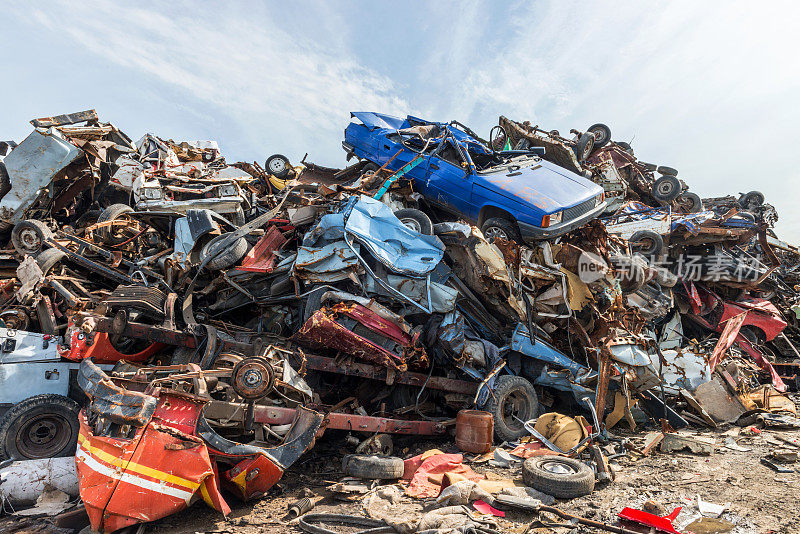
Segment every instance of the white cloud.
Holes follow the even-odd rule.
[[[706,197],[760,189],[777,208],[781,217],[777,230],[788,239],[800,242],[800,210],[795,209],[794,200],[800,197],[800,177],[789,148],[800,120],[800,110],[793,102],[800,85],[800,70],[794,68],[799,41],[795,26],[800,6],[789,3],[769,3],[755,7],[749,3],[687,2],[571,2],[518,3],[509,10],[510,27],[481,28],[469,11],[453,26],[466,27],[479,38],[460,43],[459,57],[472,57],[472,62],[439,61],[440,76],[451,84],[447,100],[439,101],[438,116],[454,113],[478,131],[487,131],[500,114],[537,123],[548,129],[584,128],[595,122],[608,122],[618,140],[634,140],[637,155],[645,160],[677,167],[691,188]],[[444,35],[432,48],[448,47],[452,36]],[[490,36],[495,36],[495,46],[486,46]]]
[[[278,23],[276,9],[245,5],[240,10],[231,5],[217,6],[186,4],[178,5],[168,13],[155,9],[143,9],[122,3],[68,3],[38,11],[35,18],[50,31],[64,34],[90,52],[110,62],[132,69],[142,85],[161,83],[176,89],[187,106],[198,103],[214,106],[217,113],[228,115],[248,133],[253,148],[284,139],[285,145],[312,146],[316,141],[337,145],[349,110],[363,108],[402,113],[410,106],[397,95],[393,81],[364,67],[346,51],[344,43],[334,34],[336,13],[326,12],[321,25],[287,26]]]

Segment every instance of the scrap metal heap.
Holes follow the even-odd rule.
[[[800,386],[800,250],[779,240],[772,230],[778,215],[759,192],[701,200],[671,168],[637,161],[629,144],[611,141],[610,129],[600,123],[570,137],[502,117],[486,142],[462,125],[354,113],[375,134],[378,116],[399,147],[370,160],[346,132],[345,149],[359,160],[342,171],[272,155],[264,164],[226,163],[215,141],[176,142],[148,134],[135,142],[91,111],[33,120],[34,131],[21,143],[3,143],[0,167],[0,400],[0,458],[21,460],[75,455],[83,502],[94,529],[106,532],[170,515],[197,498],[227,514],[223,488],[244,500],[265,493],[326,429],[344,429],[368,436],[378,433],[445,435],[459,410],[476,408],[491,413],[497,439],[514,443],[531,435],[531,422],[544,412],[596,415],[592,436],[621,424],[675,429],[731,422],[753,407],[772,412],[776,395]],[[458,201],[438,203],[431,187],[449,160],[464,180],[490,172],[489,158],[510,183],[521,168],[552,168],[603,187],[562,215],[591,218],[562,234],[529,238],[521,217],[503,219],[502,202],[473,211],[468,188]],[[512,198],[555,198],[547,182]],[[714,388],[732,394],[737,406],[720,402]],[[542,216],[542,228],[562,220],[555,212]]]

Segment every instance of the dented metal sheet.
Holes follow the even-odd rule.
[[[25,210],[30,207],[39,195],[41,189],[45,188],[57,174],[83,154],[81,150],[65,139],[58,130],[51,128],[46,130],[38,129],[34,131],[5,157],[3,161],[9,176],[11,188],[0,200],[0,219],[14,223],[25,219]]]

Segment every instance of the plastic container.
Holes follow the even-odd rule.
[[[491,450],[493,442],[493,431],[494,423],[492,415],[489,412],[477,410],[462,410],[458,412],[456,420],[456,434],[455,443],[462,451],[479,454],[485,453]]]

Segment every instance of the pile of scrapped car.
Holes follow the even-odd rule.
[[[378,434],[445,435],[457,432],[456,414],[468,408],[489,412],[498,442],[516,443],[533,435],[553,451],[559,448],[532,425],[544,412],[590,416],[590,430],[568,457],[592,456],[602,479],[603,452],[585,446],[624,420],[632,429],[650,420],[665,431],[730,422],[753,409],[793,412],[774,397],[800,385],[800,251],[773,234],[777,214],[758,191],[704,200],[690,191],[675,169],[638,161],[628,143],[611,141],[611,129],[600,123],[567,136],[501,117],[486,141],[459,122],[442,123],[363,112],[354,113],[341,142],[351,166],[337,170],[273,155],[264,163],[227,163],[215,141],[174,142],[148,134],[136,142],[92,111],[32,120],[34,130],[24,141],[0,143],[0,408],[0,459],[27,460],[75,456],[81,498],[94,530],[108,532],[164,517],[200,498],[224,514],[230,510],[222,491],[247,499],[265,493],[326,429],[346,430],[364,438]]]

